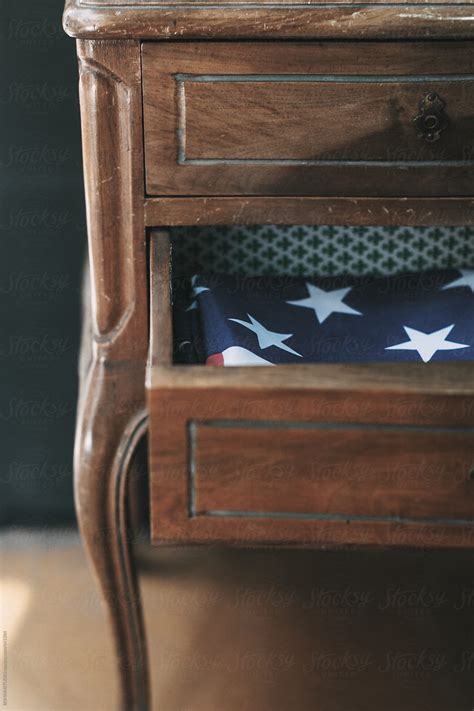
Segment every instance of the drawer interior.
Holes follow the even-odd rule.
[[[224,360],[225,365],[237,363],[240,356],[254,358],[256,363],[279,363],[328,362],[332,363],[414,361],[417,357],[394,347],[405,337],[405,326],[427,334],[453,324],[451,343],[468,341],[464,346],[429,354],[429,360],[472,360],[469,336],[472,330],[472,292],[469,288],[469,278],[474,262],[474,235],[470,228],[397,228],[297,227],[255,226],[212,229],[180,228],[172,232],[173,335],[174,359],[178,363],[217,363],[223,350],[234,349]],[[321,292],[314,301],[314,313],[294,307],[305,305],[315,289]],[[337,302],[326,312],[325,293],[333,294]],[[277,334],[291,334],[279,343]],[[464,274],[465,287],[450,287],[461,283]],[[362,318],[348,318],[344,313],[358,315]],[[273,337],[275,348],[269,346]]]
[[[348,363],[321,362],[304,365],[220,369],[190,362],[182,357],[181,334],[176,332],[176,311],[186,312],[196,303],[192,284],[202,267],[212,274],[215,262],[220,268],[224,263],[230,274],[245,278],[256,274],[289,276],[297,274],[324,276],[346,270],[347,259],[334,263],[332,247],[336,237],[352,250],[352,258],[356,258],[363,234],[358,228],[342,228],[336,235],[333,228],[307,228],[307,232],[298,227],[294,234],[290,228],[251,228],[181,228],[171,231],[155,231],[151,233],[150,269],[151,279],[149,384],[162,383],[164,371],[172,386],[195,378],[200,387],[228,385],[230,389],[249,386],[253,389],[280,388],[283,393],[290,389],[355,392],[364,400],[367,392],[374,394],[373,402],[361,406],[360,421],[370,422],[371,415],[386,423],[447,425],[470,424],[473,413],[474,362],[470,357],[463,362],[401,363],[362,362]],[[424,228],[374,229],[374,233],[367,229],[368,242],[373,241],[380,254],[375,265],[368,260],[362,265],[360,258],[348,271],[352,276],[390,273],[417,264],[430,270],[434,267],[445,267],[459,274],[471,274],[474,266],[474,240],[471,228],[457,228],[429,231]],[[384,392],[402,396],[406,393],[414,397],[455,395],[467,404],[458,409],[421,412],[419,403],[411,413],[408,398],[399,412],[395,399],[383,402]],[[259,254],[259,259],[250,261],[241,255],[245,248]],[[288,255],[297,252],[302,261],[292,262]],[[393,242],[397,242],[404,256],[397,255]],[[320,269],[312,267],[317,257]],[[237,254],[231,251],[237,242]],[[382,411],[377,404],[380,395]]]

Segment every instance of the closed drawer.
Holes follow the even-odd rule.
[[[169,267],[170,252],[166,239],[155,238],[150,262],[153,278],[151,301],[151,347],[147,382],[148,392],[152,538],[156,543],[219,541],[239,543],[358,544],[458,546],[474,546],[474,370],[473,363],[320,365],[232,368],[172,365],[171,357],[171,317]]]
[[[471,195],[474,176],[474,55],[472,43],[267,43],[147,43],[143,44],[144,106],[147,190],[150,195],[235,195],[462,196]]]

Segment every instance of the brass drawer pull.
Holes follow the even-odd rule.
[[[433,143],[438,141],[441,133],[449,124],[449,119],[447,115],[444,111],[445,103],[436,93],[430,93],[421,99],[419,106],[421,112],[413,119],[418,132],[419,137],[424,138],[426,142]]]

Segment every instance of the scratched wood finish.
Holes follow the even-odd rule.
[[[253,43],[236,47],[227,43],[215,44],[145,43],[143,53],[146,188],[150,195],[247,195],[392,196],[413,197],[471,195],[474,178],[474,83],[471,74],[474,58],[471,44],[461,43],[453,53],[450,45],[425,43],[375,45],[325,42],[296,44]],[[438,142],[429,144],[418,135],[412,120],[419,111],[419,101],[432,91],[445,100],[450,123]]]
[[[140,47],[136,41],[80,41],[78,45],[85,186],[91,279],[91,299],[92,359],[86,375],[82,377],[74,455],[75,501],[80,528],[88,556],[100,585],[111,619],[121,691],[120,708],[137,711],[148,708],[149,697],[146,647],[138,584],[135,575],[128,507],[129,483],[135,451],[146,434],[147,420],[144,393],[145,365],[148,341],[147,326],[147,270],[143,202],[143,155]],[[84,338],[84,347],[90,352],[89,338]]]
[[[145,221],[148,226],[162,226],[201,225],[205,214],[205,225],[267,224],[296,225],[337,225],[430,226],[457,225],[464,226],[474,224],[474,200],[469,198],[377,198],[263,197],[242,198],[234,197],[170,198],[148,198],[145,202]]]
[[[77,5],[84,8],[91,7],[99,11],[104,9],[117,7],[122,8],[126,8],[131,12],[144,9],[160,7],[161,3],[156,0],[75,0]],[[268,5],[281,5],[296,6],[301,4],[301,0],[260,0],[257,4],[264,6]],[[186,0],[166,0],[166,4],[179,7],[188,4]],[[241,4],[241,0],[222,0],[220,4],[224,7],[237,4]],[[202,5],[206,6],[215,4],[215,0],[199,0],[199,2],[195,3],[198,7]],[[371,5],[384,4],[387,0],[370,0],[367,4]],[[327,0],[311,0],[310,4],[315,5],[324,4]],[[352,0],[336,0],[335,4],[350,4]],[[446,0],[432,0],[432,5],[444,4]],[[464,5],[464,0],[453,0],[452,5]],[[393,0],[393,4],[405,4],[405,0]],[[414,0],[413,5],[422,4],[424,0]]]
[[[311,427],[304,423],[270,426],[260,423],[255,426],[238,422],[227,424],[201,424],[197,422],[191,430],[191,457],[193,496],[193,515],[210,515],[214,512],[243,512],[250,517],[260,514],[289,513],[311,515],[332,515],[452,520],[474,520],[474,428],[468,431],[418,429],[348,426]]]
[[[474,19],[471,4],[455,0],[451,3],[435,0],[428,4],[421,2],[386,3],[382,1],[358,5],[347,2],[325,4],[316,0],[307,4],[294,0],[270,0],[240,4],[235,0],[216,3],[211,0],[190,3],[185,0],[166,2],[120,2],[104,0],[67,0],[64,16],[64,29],[70,36],[84,38],[197,39],[219,38],[223,39],[302,38],[360,39],[469,38],[474,35]]]

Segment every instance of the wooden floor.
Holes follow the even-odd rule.
[[[152,552],[146,548],[140,555],[155,691],[154,708],[164,711],[470,711],[474,708],[474,588],[472,555],[461,553],[354,552],[174,550]],[[2,565],[2,626],[7,634],[7,710],[90,711],[116,708],[116,682],[109,637],[102,609],[75,533],[24,533],[5,533],[0,540]]]

